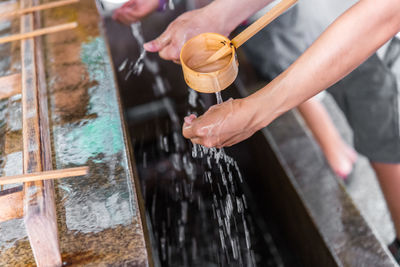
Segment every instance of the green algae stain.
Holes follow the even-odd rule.
[[[88,89],[89,99],[88,110],[88,114],[96,114],[96,118],[84,120],[78,125],[64,125],[55,130],[59,148],[61,153],[58,159],[63,164],[84,164],[89,157],[93,158],[100,154],[110,157],[120,152],[124,149],[124,140],[121,125],[121,120],[118,107],[118,103],[110,63],[105,61],[105,56],[108,53],[104,41],[100,36],[96,38],[91,38],[88,42],[81,45],[81,60],[85,65],[91,81],[96,81],[97,84]]]
[[[136,214],[135,194],[131,182],[122,128],[122,120],[119,110],[119,105],[113,73],[109,60],[106,45],[101,37],[86,39],[85,43],[80,44],[80,59],[86,70],[85,77],[89,77],[89,85],[87,89],[88,100],[83,108],[87,111],[81,119],[71,122],[55,124],[53,130],[56,163],[58,168],[74,165],[88,165],[90,169],[89,176],[78,179],[60,179],[57,185],[64,193],[64,200],[63,204],[66,216],[66,224],[69,231],[78,231],[84,233],[96,233],[120,225],[131,225]],[[56,117],[52,118],[57,121]]]
[[[81,54],[81,58],[82,62],[86,65],[87,69],[92,80],[96,80],[100,82],[105,79],[108,73],[106,68],[108,64],[104,60],[104,55],[108,53],[103,39],[99,37],[94,38],[89,38],[88,42],[82,44]]]

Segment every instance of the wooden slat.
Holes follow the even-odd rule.
[[[8,98],[14,95],[21,93],[21,74],[19,73],[15,73],[17,74],[13,74],[6,76],[0,77],[0,100],[3,99]]]
[[[47,34],[54,33],[66,30],[68,30],[76,28],[78,24],[75,22],[70,22],[72,23],[67,23],[49,27],[29,31],[21,32],[20,34],[16,34],[0,38],[0,44],[10,42],[22,40],[30,38],[36,37]],[[27,16],[31,16],[29,15],[24,15]]]
[[[36,71],[38,82],[37,91],[38,89],[39,112],[40,124],[39,122],[40,131],[41,147],[42,167],[44,171],[52,170],[52,157],[50,135],[49,127],[48,102],[46,76],[43,52],[42,45],[42,38],[35,38]],[[39,12],[36,12],[34,16],[34,28],[41,28],[41,22]],[[33,0],[35,4],[39,4],[39,0]]]
[[[58,7],[75,3],[79,2],[79,0],[63,0],[61,1],[56,1],[43,4],[22,9],[16,10],[0,13],[0,20],[5,19],[12,18],[12,17],[24,15],[24,14],[47,9]]]
[[[22,217],[24,213],[23,204],[23,194],[22,187],[18,187],[6,190],[0,192],[0,222],[2,222],[14,219],[20,218]]]
[[[87,175],[88,173],[88,166],[83,166],[85,167],[80,167],[57,170],[46,171],[19,175],[11,176],[0,177],[0,185],[20,183],[32,182],[40,180],[50,180],[64,178],[80,176]]]
[[[1,222],[13,219],[20,218],[23,216],[23,194],[22,187],[18,187],[6,190],[0,192],[0,222]]]
[[[0,222],[6,221],[18,218],[21,218],[23,215],[23,192],[21,191],[19,192],[18,192],[6,195],[0,197]]]
[[[41,146],[42,143],[50,142],[50,140],[41,140],[41,131],[40,123],[42,119],[39,115],[46,113],[44,120],[48,120],[47,110],[42,112],[40,108],[39,89],[43,85],[37,85],[44,82],[44,77],[38,77],[36,65],[41,62],[36,57],[37,49],[41,49],[39,41],[35,43],[34,39],[31,38],[21,41],[22,77],[22,95],[23,117],[23,136],[24,174],[38,172],[51,167],[51,162],[46,162],[42,155],[44,149],[48,150],[49,145]],[[54,196],[54,190],[52,181],[37,181],[24,183],[24,222],[37,266],[61,266],[62,263],[60,254]],[[34,18],[33,14],[28,14],[21,17],[21,34],[34,31]],[[37,4],[38,0],[21,0],[21,8],[31,7],[33,3]],[[41,70],[40,75],[44,75]],[[39,16],[36,12],[35,16]]]
[[[0,5],[0,9],[5,13],[11,12],[16,10],[18,7],[18,3],[15,1],[9,1],[5,2],[1,2]]]

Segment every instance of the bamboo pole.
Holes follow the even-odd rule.
[[[75,22],[71,22],[73,23],[67,23],[59,25],[43,28],[36,30],[35,30],[28,32],[17,34],[12,35],[0,38],[0,44],[10,42],[27,39],[47,34],[54,33],[61,31],[68,30],[76,28],[78,24]]]
[[[29,173],[20,175],[0,177],[0,185],[1,185],[30,182],[41,180],[45,180],[65,178],[72,177],[87,175],[89,168],[86,166],[82,167],[68,168],[67,169],[55,170],[39,172]]]
[[[8,12],[0,13],[0,20],[3,19],[18,16],[24,15],[24,14],[43,10],[62,6],[79,2],[79,0],[60,0],[62,1],[57,1],[44,4],[30,7],[12,11]]]

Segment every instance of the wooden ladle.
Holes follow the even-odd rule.
[[[236,78],[238,71],[238,63],[235,54],[235,50],[289,8],[299,0],[282,0],[264,15],[231,40],[221,35],[213,33],[204,33],[196,36],[186,42],[181,51],[180,58],[186,83],[192,88],[200,92],[211,93],[217,92],[222,90],[229,86]]]

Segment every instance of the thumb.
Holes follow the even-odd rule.
[[[194,129],[192,128],[192,124],[195,119],[196,119],[196,115],[192,114],[191,115],[184,118],[184,124],[182,128],[182,132],[184,137],[189,139],[193,137],[195,137]]]
[[[144,44],[143,46],[146,51],[151,52],[157,52],[161,50],[167,45],[170,43],[170,34],[168,30],[167,30],[163,33],[157,38]]]

